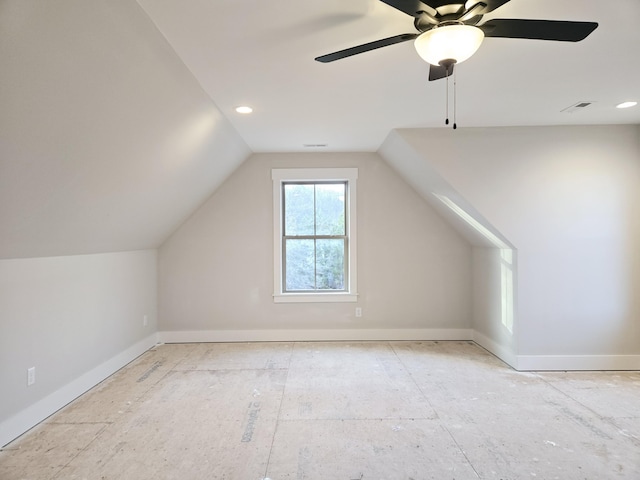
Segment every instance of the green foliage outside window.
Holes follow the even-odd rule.
[[[345,212],[346,182],[334,182],[330,183],[284,183],[284,231],[285,291],[345,291],[345,265],[346,233]]]

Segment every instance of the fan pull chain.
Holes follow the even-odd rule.
[[[456,116],[456,110],[457,110],[456,106],[457,78],[457,69],[455,69],[453,73],[454,78],[453,81],[453,115],[454,119],[453,128],[454,130],[457,129]]]
[[[449,125],[449,82],[448,67],[446,73],[447,74],[446,79],[446,116],[445,125]]]
[[[457,129],[457,122],[456,118],[457,108],[457,74],[456,70],[450,70],[455,62],[450,64],[444,64],[444,61],[440,64],[446,68],[446,114],[445,125],[449,125],[449,101],[450,97],[449,90],[449,77],[453,75],[453,129]]]

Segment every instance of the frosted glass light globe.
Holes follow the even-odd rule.
[[[446,25],[444,26],[436,27],[421,34],[415,41],[414,45],[419,55],[427,62],[433,65],[438,65],[445,60],[454,60],[454,63],[460,63],[471,57],[478,49],[484,39],[484,33],[480,28],[469,25]]]

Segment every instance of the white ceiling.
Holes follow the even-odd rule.
[[[327,151],[376,151],[392,129],[445,126],[445,81],[427,82],[428,66],[418,57],[410,41],[327,64],[316,63],[313,57],[393,35],[414,32],[412,18],[377,0],[274,0],[270,2],[225,0],[137,0],[194,76],[253,151],[301,151],[304,144],[328,144]],[[636,0],[513,0],[484,18],[519,18],[596,21],[600,27],[583,42],[574,43],[488,38],[474,57],[457,68],[457,120],[459,127],[576,124],[640,124],[640,106],[623,111],[613,107],[624,100],[640,100],[640,2]],[[586,110],[571,114],[560,111],[580,101],[595,102]],[[250,104],[255,110],[251,116],[238,116],[233,109],[240,104]]]

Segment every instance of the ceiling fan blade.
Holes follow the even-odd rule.
[[[484,31],[486,37],[517,38],[559,41],[578,42],[585,38],[598,27],[598,23],[592,22],[559,21],[545,20],[502,19],[496,19],[488,21],[479,27]]]
[[[437,15],[437,11],[429,5],[429,0],[422,2],[418,0],[381,0],[382,2],[403,12],[410,16],[415,17],[417,12],[423,11],[433,16]]]
[[[383,47],[392,45],[415,39],[420,34],[402,34],[353,47],[314,58],[317,61],[323,63],[328,63],[354,55],[362,53]]]
[[[429,81],[433,81],[450,76],[453,72],[455,65],[450,65],[449,70],[445,67],[440,65],[430,65],[429,76]]]

